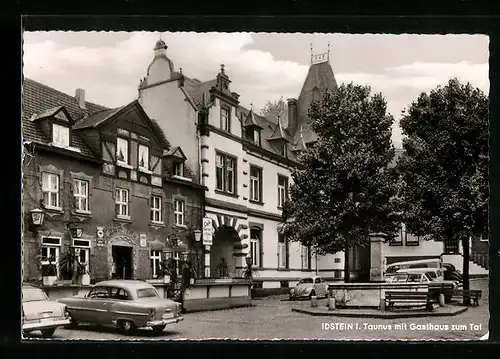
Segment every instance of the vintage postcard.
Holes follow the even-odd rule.
[[[350,34],[144,32],[23,32],[22,133],[23,137],[22,222],[22,340],[204,340],[208,339],[263,340],[477,340],[488,337],[488,245],[488,165],[489,39],[487,35]]]

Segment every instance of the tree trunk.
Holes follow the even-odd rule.
[[[344,282],[347,283],[350,281],[350,272],[349,247],[346,247],[345,252],[344,250],[345,255],[344,262]]]
[[[469,237],[467,236],[462,236],[461,241],[462,239],[463,255],[463,290],[466,291],[470,289],[469,276],[469,262],[470,254],[469,241]],[[465,296],[463,298],[463,304],[465,305],[469,305],[470,303],[470,298]]]

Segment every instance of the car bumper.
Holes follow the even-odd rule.
[[[175,324],[180,322],[184,320],[184,318],[179,316],[179,317],[167,319],[156,320],[152,321],[148,321],[145,326],[151,327],[156,326],[172,324]]]
[[[23,323],[22,328],[22,330],[30,330],[28,331],[37,330],[48,329],[71,324],[71,319],[67,318],[68,319],[63,319],[47,321],[43,322]]]

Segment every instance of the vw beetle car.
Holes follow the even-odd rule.
[[[299,299],[310,298],[314,296],[321,297],[328,297],[328,283],[321,278],[316,276],[301,279],[295,287],[290,290],[289,296],[290,300],[295,300]]]
[[[83,297],[75,296],[58,300],[65,304],[72,320],[71,326],[75,327],[80,323],[89,323],[103,325],[113,325],[119,327],[124,334],[130,334],[138,328],[151,327],[156,334],[162,332],[167,325],[178,323],[184,319],[180,316],[181,304],[161,297],[153,286],[143,281],[135,280],[110,280],[97,283],[91,289],[88,294]]]
[[[71,321],[65,305],[57,302],[49,300],[47,296],[43,290],[33,285],[23,284],[22,289],[22,329],[24,334],[40,330],[43,337],[47,338],[52,336],[57,328],[57,327],[70,324]]]

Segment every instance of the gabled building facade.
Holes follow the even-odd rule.
[[[37,280],[46,266],[53,265],[57,270],[56,277],[60,280],[68,279],[58,265],[67,252],[77,253],[79,262],[83,264],[92,281],[117,278],[150,280],[158,277],[159,262],[169,256],[180,259],[193,243],[193,232],[201,219],[204,190],[186,163],[187,159],[179,147],[173,148],[156,122],[148,117],[137,101],[116,109],[105,108],[85,101],[83,90],[77,90],[75,98],[26,78],[23,85],[23,135],[24,147],[23,170],[23,281]],[[31,214],[39,209],[45,214],[42,225],[34,225]]]
[[[205,247],[205,276],[210,278],[231,277],[241,277],[248,259],[257,272],[254,279],[263,282],[264,287],[287,286],[303,277],[322,270],[328,271],[324,276],[334,276],[335,265],[340,269],[340,264],[331,257],[326,259],[314,256],[310,249],[295,243],[290,243],[279,234],[278,228],[281,221],[281,208],[288,195],[288,189],[291,183],[291,171],[299,165],[297,154],[304,145],[304,128],[306,121],[299,111],[301,103],[306,103],[313,92],[335,83],[330,65],[313,65],[299,100],[289,100],[289,124],[284,123],[285,112],[281,114],[278,121],[267,119],[240,105],[239,95],[231,90],[231,81],[223,64],[215,79],[204,81],[187,77],[181,70],[175,71],[172,60],[167,57],[167,45],[160,39],[154,49],[154,56],[145,76],[139,84],[139,101],[148,115],[156,119],[160,127],[174,131],[174,145],[182,145],[184,150],[191,155],[197,154],[200,181],[207,189],[205,196],[205,217],[211,219],[213,230],[212,244]],[[322,67],[329,67],[331,73],[323,71]],[[325,267],[319,267],[319,261],[324,261]]]

